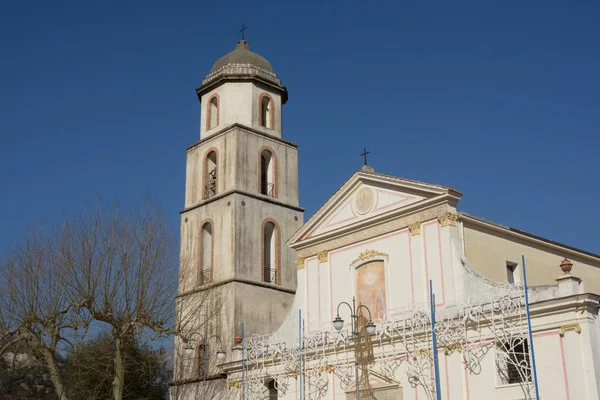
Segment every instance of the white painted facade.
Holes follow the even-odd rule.
[[[281,139],[281,96],[270,88],[277,122],[271,131],[259,124],[259,97],[265,86],[249,82],[225,82],[201,93],[202,105],[218,92],[220,117],[218,126],[207,131],[204,114],[201,121],[201,142],[189,149],[186,188],[186,222],[182,222],[182,254],[193,250],[199,234],[199,222],[207,218],[219,219],[225,236],[215,242],[219,248],[216,257],[233,268],[224,268],[215,276],[217,280],[241,278],[247,281],[261,281],[255,261],[259,258],[257,237],[252,236],[266,217],[278,219],[281,232],[282,291],[264,285],[259,289],[237,283],[225,286],[233,300],[216,329],[231,345],[233,336],[241,334],[240,323],[268,326],[270,330],[245,335],[243,346],[237,342],[228,352],[226,360],[215,368],[227,376],[206,386],[217,399],[263,399],[274,393],[281,399],[354,399],[354,341],[351,336],[350,312],[345,305],[338,310],[346,325],[340,334],[331,326],[341,303],[368,295],[376,331],[365,343],[373,358],[358,376],[366,376],[376,399],[458,399],[536,399],[521,270],[512,285],[505,280],[507,265],[525,248],[527,267],[535,272],[528,293],[540,399],[600,399],[600,296],[585,291],[589,279],[594,289],[600,280],[600,257],[536,237],[507,231],[501,235],[480,230],[465,235],[464,223],[476,223],[456,210],[462,194],[451,188],[379,174],[367,167],[355,173],[304,225],[298,204],[297,148]],[[239,193],[230,198],[234,205],[244,200],[247,208],[231,208],[228,202],[202,202],[197,186],[203,157],[210,147],[224,149],[218,163],[224,174],[218,183],[219,193],[256,191],[259,167],[256,156],[265,145],[273,149],[279,160],[279,193],[275,203]],[[430,280],[435,296],[440,391],[436,394],[430,319]],[[193,392],[173,397],[179,399],[200,398],[205,386],[196,378]],[[559,265],[565,256],[574,259],[572,274],[562,272]],[[577,279],[578,267],[585,268],[585,280]],[[486,265],[485,249],[495,248]],[[509,349],[516,344],[527,350]],[[515,359],[523,367],[514,368]],[[477,261],[472,266],[469,254]],[[368,280],[377,275],[376,283]]]

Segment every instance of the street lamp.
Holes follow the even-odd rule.
[[[194,333],[201,338],[202,348],[202,357],[204,365],[203,372],[203,394],[202,399],[206,399],[206,389],[207,367],[207,359],[206,348],[208,343],[211,339],[215,339],[219,342],[219,347],[216,352],[216,355],[219,361],[223,361],[226,357],[226,353],[223,347],[222,341],[220,337],[216,335],[212,335],[205,340],[204,336],[198,333]],[[185,350],[185,354],[188,359],[192,358],[194,354],[194,346],[190,342],[186,341]]]
[[[355,343],[354,351],[355,353],[355,376],[356,396],[356,400],[359,400],[360,396],[359,387],[359,379],[358,344],[359,337],[358,318],[358,313],[361,309],[365,309],[369,315],[369,320],[365,327],[368,335],[373,335],[376,330],[376,326],[372,321],[371,313],[368,307],[360,303],[357,309],[356,305],[356,301],[353,296],[352,305],[344,301],[339,303],[337,307],[337,315],[333,321],[334,328],[338,331],[342,330],[344,325],[344,321],[340,316],[340,306],[344,304],[349,307],[351,315],[350,314],[352,325],[352,333]]]

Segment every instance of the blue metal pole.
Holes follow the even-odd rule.
[[[522,254],[523,275],[525,296],[526,312],[528,327],[529,342],[529,346],[531,353],[533,368],[533,374],[535,390],[536,399],[539,400],[539,395],[537,374],[537,370],[536,366],[534,346],[532,332],[530,312],[528,294],[528,290],[526,272],[526,268],[524,256]]]
[[[299,313],[299,368],[299,373],[300,395],[300,400],[303,400],[303,348],[302,325],[302,312],[300,308]]]
[[[242,374],[242,400],[246,399],[245,398],[245,344],[244,323],[242,323]]]
[[[439,370],[437,348],[437,340],[435,330],[435,296],[432,289],[432,280],[429,281],[430,297],[431,319],[432,342],[433,344],[434,372],[435,370],[435,385],[436,399],[441,400],[441,394],[439,378]]]

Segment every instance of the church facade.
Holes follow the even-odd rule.
[[[282,108],[289,95],[267,60],[250,51],[246,41],[240,41],[235,50],[218,60],[197,91],[201,106],[200,142],[188,147],[185,207],[181,214],[181,264],[174,380],[171,392],[172,399],[431,399],[600,399],[600,256],[458,211],[461,193],[452,188],[380,174],[367,166],[353,174],[305,224],[298,200],[298,146],[282,138]]]

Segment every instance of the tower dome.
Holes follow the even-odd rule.
[[[249,50],[249,46],[247,40],[239,40],[235,49],[215,62],[210,72],[212,73],[229,64],[250,64],[265,70],[269,72],[273,72],[271,64],[263,57]]]

